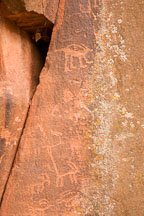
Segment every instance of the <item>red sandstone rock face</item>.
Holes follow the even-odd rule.
[[[35,90],[36,86],[38,82],[38,77],[42,66],[41,63],[41,59],[35,46],[31,43],[29,38],[26,33],[20,31],[16,26],[1,18],[0,19],[0,72],[1,76],[0,81],[0,198],[2,194],[12,163],[17,146],[21,135],[28,109],[30,100]]]
[[[48,0],[37,0],[37,2],[34,1],[36,0],[24,0],[26,9],[28,11],[34,11],[40,14],[42,14],[46,16],[48,20],[49,20],[53,23],[55,23],[55,20],[58,7],[59,1],[60,0],[52,0],[54,1]]]
[[[16,0],[10,1],[8,0],[4,1],[2,0],[0,3],[0,15],[5,18],[13,22],[19,27],[23,30],[26,31],[34,40],[36,32],[37,33],[41,33],[43,36],[43,40],[49,43],[52,31],[53,26],[55,22],[56,14],[58,6],[58,0],[52,1],[38,1],[36,5],[35,2],[27,0],[24,1],[20,0]]]
[[[26,12],[32,12],[30,11],[36,12],[40,14],[42,14],[47,17],[48,20],[53,23],[55,22],[56,15],[58,7],[59,0],[52,0],[54,1],[48,0],[36,0],[38,1],[32,0],[11,0],[13,1],[5,0],[1,0],[0,4],[0,8],[1,6],[2,8],[1,12],[5,17],[6,13],[15,14],[15,15],[18,14],[28,11]]]
[[[62,216],[83,215],[92,216],[96,215],[117,216],[131,215],[129,216],[143,215],[144,210],[143,166],[144,162],[143,155],[144,151],[143,140],[144,131],[143,114],[144,103],[143,98],[144,78],[143,68],[144,32],[142,23],[144,6],[143,1],[129,0],[121,1],[109,0],[95,1],[85,0],[60,0],[57,22],[53,33],[51,45],[45,66],[42,72],[40,82],[32,103],[28,120],[22,138],[15,163],[5,192],[0,214],[4,216],[10,215],[53,216],[57,215]]]

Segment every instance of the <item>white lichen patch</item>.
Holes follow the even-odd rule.
[[[114,57],[116,58],[120,58],[122,62],[127,60],[126,52],[125,51],[126,45],[125,47],[125,42],[121,34],[119,34],[118,28],[114,23],[108,26],[110,27],[108,28],[105,26],[103,29],[103,33],[107,39],[108,40],[107,42],[107,46],[111,52],[112,52]],[[112,23],[112,16],[109,16],[108,20],[107,18],[107,26],[110,23]],[[122,23],[122,19],[120,19],[122,18],[118,19],[118,21],[117,21],[120,26]]]
[[[118,24],[121,24],[122,23],[122,19],[118,19]]]
[[[133,113],[127,112],[126,111],[125,116],[126,118],[130,118],[130,119],[134,118]]]
[[[96,53],[95,61],[92,70],[91,76],[88,81],[88,85],[87,92],[85,95],[87,99],[85,103],[80,101],[81,108],[84,109],[91,120],[90,124],[92,125],[93,130],[87,131],[87,139],[91,139],[92,143],[88,147],[89,151],[93,153],[93,159],[89,165],[91,167],[93,175],[95,176],[98,168],[99,172],[97,175],[101,177],[101,188],[96,185],[90,185],[90,191],[85,189],[84,190],[87,195],[85,196],[90,196],[96,206],[97,200],[99,200],[99,206],[96,210],[93,204],[92,206],[86,201],[82,201],[83,209],[83,215],[92,214],[93,211],[95,211],[100,215],[112,215],[115,203],[111,198],[112,193],[114,193],[116,182],[119,177],[119,173],[117,171],[116,164],[119,163],[119,158],[117,154],[118,150],[114,150],[113,145],[113,141],[111,133],[111,129],[113,126],[113,120],[115,116],[118,111],[116,110],[117,104],[117,100],[113,99],[120,99],[120,95],[117,91],[117,80],[114,69],[115,60],[106,53],[111,48],[112,44],[110,32],[117,35],[117,27],[113,25],[112,27],[108,27],[104,20],[102,32],[97,35],[97,41],[102,51],[100,54]],[[105,37],[110,46],[108,49],[106,43],[103,43],[104,39],[103,37]],[[90,108],[89,108],[91,104],[96,108],[91,110]],[[94,191],[92,190],[92,186],[95,186]],[[115,49],[119,49],[118,44]],[[111,184],[108,183],[111,179]],[[93,197],[96,197],[95,202]],[[96,177],[92,177],[92,179]],[[93,78],[96,77],[96,79]]]
[[[112,31],[113,34],[117,33],[117,27],[115,26],[113,26]]]
[[[118,80],[114,77],[112,72],[110,71],[108,75],[109,76],[111,80],[111,84],[110,88],[111,88],[116,85],[117,81]]]
[[[120,95],[117,93],[115,93],[113,97],[114,100],[116,100],[120,99]]]
[[[126,120],[125,119],[122,123],[123,126],[126,127],[127,127],[128,121]]]
[[[130,124],[131,128],[135,128],[135,126],[133,122],[130,122]]]
[[[133,113],[128,112],[126,108],[124,107],[121,109],[120,110],[121,114],[126,118],[133,119],[131,118],[135,118],[134,117]]]
[[[126,146],[125,144],[128,139],[135,137],[132,128],[135,128],[134,120],[131,120],[134,116],[127,107],[127,103],[123,103],[120,95],[118,91],[118,82],[116,74],[117,70],[116,64],[115,62],[120,60],[125,62],[127,58],[125,50],[126,49],[125,40],[119,32],[119,27],[122,23],[122,18],[118,19],[117,24],[113,23],[113,13],[106,14],[105,8],[103,8],[102,17],[101,30],[95,33],[96,37],[96,43],[98,43],[101,51],[100,53],[96,52],[95,55],[94,65],[89,72],[89,78],[86,85],[87,87],[85,91],[85,101],[80,102],[80,106],[86,113],[86,124],[88,128],[85,137],[89,141],[87,147],[92,156],[89,162],[89,166],[91,178],[91,184],[81,190],[86,195],[77,201],[82,208],[82,212],[76,211],[79,215],[98,215],[102,216],[107,215],[111,216],[114,215],[115,199],[111,198],[115,196],[115,190],[120,174],[118,169],[120,162],[120,155]],[[123,143],[122,147],[116,143]]]
[[[125,141],[127,138],[134,137],[134,134],[129,132],[125,132],[115,135],[116,140],[119,141]]]

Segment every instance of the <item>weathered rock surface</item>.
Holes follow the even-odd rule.
[[[45,67],[42,72],[39,85],[33,99],[28,120],[22,138],[16,159],[4,196],[0,213],[3,216],[21,216],[25,215],[36,216],[56,216],[70,216],[74,215],[101,216],[129,216],[143,215],[144,209],[144,179],[143,175],[144,155],[144,123],[143,114],[144,102],[143,98],[144,84],[143,62],[144,44],[143,14],[144,6],[143,1],[131,0],[123,0],[119,1],[111,0],[92,0],[61,0],[56,24],[53,34],[50,48]]]
[[[30,100],[35,90],[38,80],[39,74],[41,70],[42,66],[42,61],[40,56],[36,48],[29,38],[27,34],[23,32],[17,27],[13,24],[0,17],[0,75],[1,73],[0,80],[0,198],[4,190],[4,187],[8,177],[19,140],[23,129],[25,120],[27,115]]]
[[[32,11],[37,13],[42,14],[47,17],[48,20],[53,23],[55,22],[56,15],[58,7],[59,0],[52,0],[54,1],[48,0],[36,0],[38,1],[32,0],[11,0],[13,1],[7,0],[1,0],[0,5],[4,10],[4,17],[6,14],[6,12],[14,15],[26,12],[30,12]]]
[[[14,23],[23,30],[27,32],[33,40],[34,38],[35,40],[35,35],[36,33],[40,33],[44,41],[49,43],[54,23],[54,18],[50,17],[48,17],[48,19],[42,14],[36,13],[33,7],[33,11],[26,11],[26,8],[22,9],[21,1],[15,5],[11,4],[11,2],[10,2],[6,4],[2,1],[0,3],[0,15]],[[51,11],[54,9],[50,7],[49,6],[49,11]],[[57,12],[55,10],[55,13],[53,11],[53,15]],[[56,10],[57,10],[56,6],[55,9]],[[17,11],[16,9],[17,7]]]

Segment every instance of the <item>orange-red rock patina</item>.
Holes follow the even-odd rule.
[[[37,216],[72,216],[76,215],[99,216],[135,216],[144,214],[144,180],[143,176],[144,152],[143,137],[144,133],[143,110],[144,105],[143,96],[144,83],[143,60],[144,43],[143,14],[144,5],[143,1],[131,0],[123,0],[119,1],[111,0],[60,0],[57,18],[45,66],[40,77],[40,82],[33,99],[28,118],[17,154],[16,160],[11,173],[4,196],[0,212],[1,216],[20,216],[24,215]]]
[[[42,61],[40,56],[36,48],[32,43],[29,38],[27,34],[23,32],[13,24],[9,22],[2,18],[0,18],[0,71],[1,75],[0,82],[0,198],[1,196],[7,179],[9,174],[12,163],[16,150],[22,131],[25,120],[28,110],[30,100],[35,90],[38,80],[39,74],[41,70],[42,66]]]
[[[54,1],[48,0],[36,0],[38,1],[32,0],[11,0],[13,1],[7,0],[1,0],[0,5],[1,9],[0,10],[1,15],[5,16],[8,14],[12,14],[14,15],[26,12],[35,12],[42,15],[42,14],[47,17],[48,20],[53,23],[55,22],[56,15],[58,7],[59,1],[60,0],[52,0]]]

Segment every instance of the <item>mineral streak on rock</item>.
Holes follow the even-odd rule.
[[[40,83],[33,98],[29,115],[21,141],[14,166],[7,185],[0,212],[1,216],[13,215],[20,216],[24,215],[37,216],[70,216],[79,215],[86,216],[129,216],[144,215],[144,179],[143,175],[144,153],[143,137],[144,133],[143,110],[144,106],[143,95],[144,86],[143,59],[144,45],[143,12],[144,6],[143,1],[131,0],[123,0],[119,1],[111,0],[60,0],[57,18],[45,66],[40,76]],[[3,150],[6,141],[3,135],[0,142]],[[47,11],[45,5],[43,11]]]

